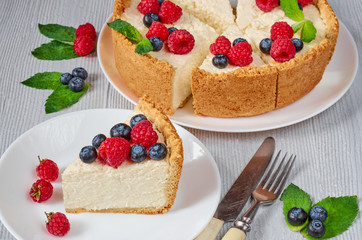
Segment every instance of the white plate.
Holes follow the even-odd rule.
[[[175,122],[181,125],[194,128],[212,131],[231,132],[251,132],[268,130],[283,127],[297,123],[312,117],[325,110],[331,106],[341,98],[350,87],[356,75],[358,64],[358,58],[356,45],[351,35],[343,23],[340,20],[340,32],[334,55],[324,74],[323,78],[317,86],[308,94],[296,102],[280,109],[276,110],[260,115],[251,117],[227,118],[220,118],[196,116],[193,112],[192,99],[187,103],[185,107],[178,109],[174,115],[169,117]],[[110,28],[105,24],[101,31],[98,41],[98,57],[100,65],[106,77],[116,90],[120,92],[123,96],[134,104],[138,103],[138,98],[126,85],[120,77],[115,66],[111,33]]]
[[[37,180],[35,170],[37,163],[37,155],[54,160],[58,164],[61,173],[76,158],[82,146],[90,145],[93,137],[99,133],[108,133],[110,128],[115,124],[124,121],[130,114],[131,110],[101,109],[96,109],[70,113],[49,120],[31,129],[18,138],[7,150],[0,160],[0,219],[12,234],[19,239],[48,239],[52,236],[47,231],[45,227],[45,216],[44,211],[56,211],[65,212],[62,197],[61,183],[59,178],[54,184],[54,194],[48,201],[41,203],[35,203],[28,196],[31,184]],[[118,214],[94,213],[66,214],[71,224],[71,230],[63,239],[158,239],[193,239],[208,223],[215,211],[220,199],[221,188],[219,172],[212,156],[202,143],[193,135],[181,127],[176,126],[177,131],[182,139],[184,148],[184,165],[175,203],[168,213],[161,215]]]

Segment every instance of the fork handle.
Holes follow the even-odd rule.
[[[246,234],[241,230],[235,227],[233,227],[229,229],[222,239],[223,240],[244,240],[246,238]]]

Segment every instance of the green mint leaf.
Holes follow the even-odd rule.
[[[116,19],[116,20],[110,23],[107,23],[109,27],[120,33],[124,35],[130,40],[137,43],[141,42],[143,38],[141,34],[139,33],[137,29],[127,22],[120,19]]]
[[[148,39],[143,39],[142,41],[138,43],[136,47],[136,51],[135,52],[142,55],[147,53],[153,50],[153,46],[152,45]]]
[[[67,85],[62,85],[57,88],[53,92],[48,98],[46,101],[45,107],[45,111],[47,114],[50,113],[56,112],[62,109],[69,107],[78,101],[87,91],[89,87],[89,83],[85,83],[85,86],[83,90],[79,92],[75,92],[71,91]]]
[[[297,22],[304,20],[304,15],[303,11],[299,9],[298,2],[297,0],[280,0],[280,5],[286,16],[295,21],[299,21]]]
[[[63,60],[75,58],[81,57],[75,53],[73,49],[73,45],[67,44],[56,40],[52,40],[51,42],[44,44],[37,48],[32,51],[32,55],[37,58],[41,60]]]
[[[300,226],[294,226],[290,224],[287,220],[287,215],[288,211],[294,207],[299,207],[303,208],[308,213],[312,205],[313,204],[309,195],[301,189],[295,185],[291,183],[283,192],[280,198],[281,201],[283,201],[283,213],[285,217],[285,220],[288,226],[291,230],[296,232],[299,231],[305,227],[308,223],[308,221],[304,224]]]
[[[54,39],[59,41],[72,42],[76,39],[75,33],[76,29],[72,27],[69,27],[56,24],[48,24],[46,25],[38,24],[38,26],[40,33],[49,38]]]
[[[38,89],[51,89],[53,90],[57,88],[61,85],[60,81],[60,77],[63,73],[55,72],[44,72],[42,73],[38,73],[26,80],[22,82],[21,83],[29,87],[35,88]]]
[[[314,23],[309,20],[306,20],[303,26],[301,33],[301,40],[308,43],[315,39],[317,31],[313,24]]]
[[[297,32],[304,26],[305,21],[301,21],[296,23],[295,23],[291,25],[292,28],[295,34]]]
[[[328,197],[314,205],[323,206],[327,211],[328,215],[324,223],[326,230],[324,236],[320,238],[316,238],[309,236],[306,229],[303,229],[302,233],[307,237],[307,239],[313,240],[328,239],[336,236],[342,233],[348,229],[352,224],[358,213],[358,204],[356,196],[347,196],[343,197],[337,197],[339,198],[332,197]]]

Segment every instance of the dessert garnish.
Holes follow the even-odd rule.
[[[53,192],[53,188],[52,184],[47,181],[43,179],[40,179],[38,180],[32,184],[32,186],[29,192],[29,194],[33,201],[36,202],[40,203],[47,200],[52,196]]]
[[[56,163],[53,161],[49,159],[40,159],[39,155],[38,158],[40,163],[36,168],[36,173],[39,178],[42,179],[47,180],[45,181],[51,182],[55,181],[58,177],[59,173],[59,169]]]
[[[280,199],[283,203],[283,212],[285,217],[286,223],[291,230],[296,232],[300,232],[308,239],[328,239],[336,236],[347,230],[352,224],[358,213],[358,205],[356,196],[328,197],[313,205],[310,195],[305,192],[294,184],[290,184],[284,191]]]
[[[45,213],[47,217],[46,227],[49,233],[50,233],[53,235],[61,237],[62,236],[66,235],[70,229],[70,224],[65,214],[59,212],[53,213],[54,212],[46,213],[45,211]]]

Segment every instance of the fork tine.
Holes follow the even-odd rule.
[[[287,169],[285,169],[285,173],[284,175],[283,173],[284,177],[281,181],[282,182],[279,182],[277,186],[274,190],[274,193],[277,188],[278,188],[277,192],[276,193],[278,197],[279,195],[283,189],[290,172],[295,161],[296,157],[294,154],[294,158],[289,161],[288,163],[289,165]]]
[[[266,188],[266,189],[270,189],[273,184],[275,181],[275,180],[282,168],[281,168],[284,163],[285,159],[286,159],[287,153],[286,153],[280,163],[277,168],[274,172],[271,178],[269,179],[268,184]]]
[[[279,158],[279,157],[281,150],[278,151],[280,152],[278,152],[276,157],[274,158],[273,162],[268,171],[264,176],[262,180],[262,181],[259,186],[261,186],[263,188],[264,186],[267,182],[273,170],[278,158]]]
[[[286,173],[287,170],[290,163],[293,158],[293,155],[291,155],[285,164],[282,167],[282,162],[279,166],[278,171],[275,172],[275,176],[274,181],[270,182],[268,188],[269,186],[270,191],[275,192],[276,189]],[[284,158],[283,159],[284,161]]]

